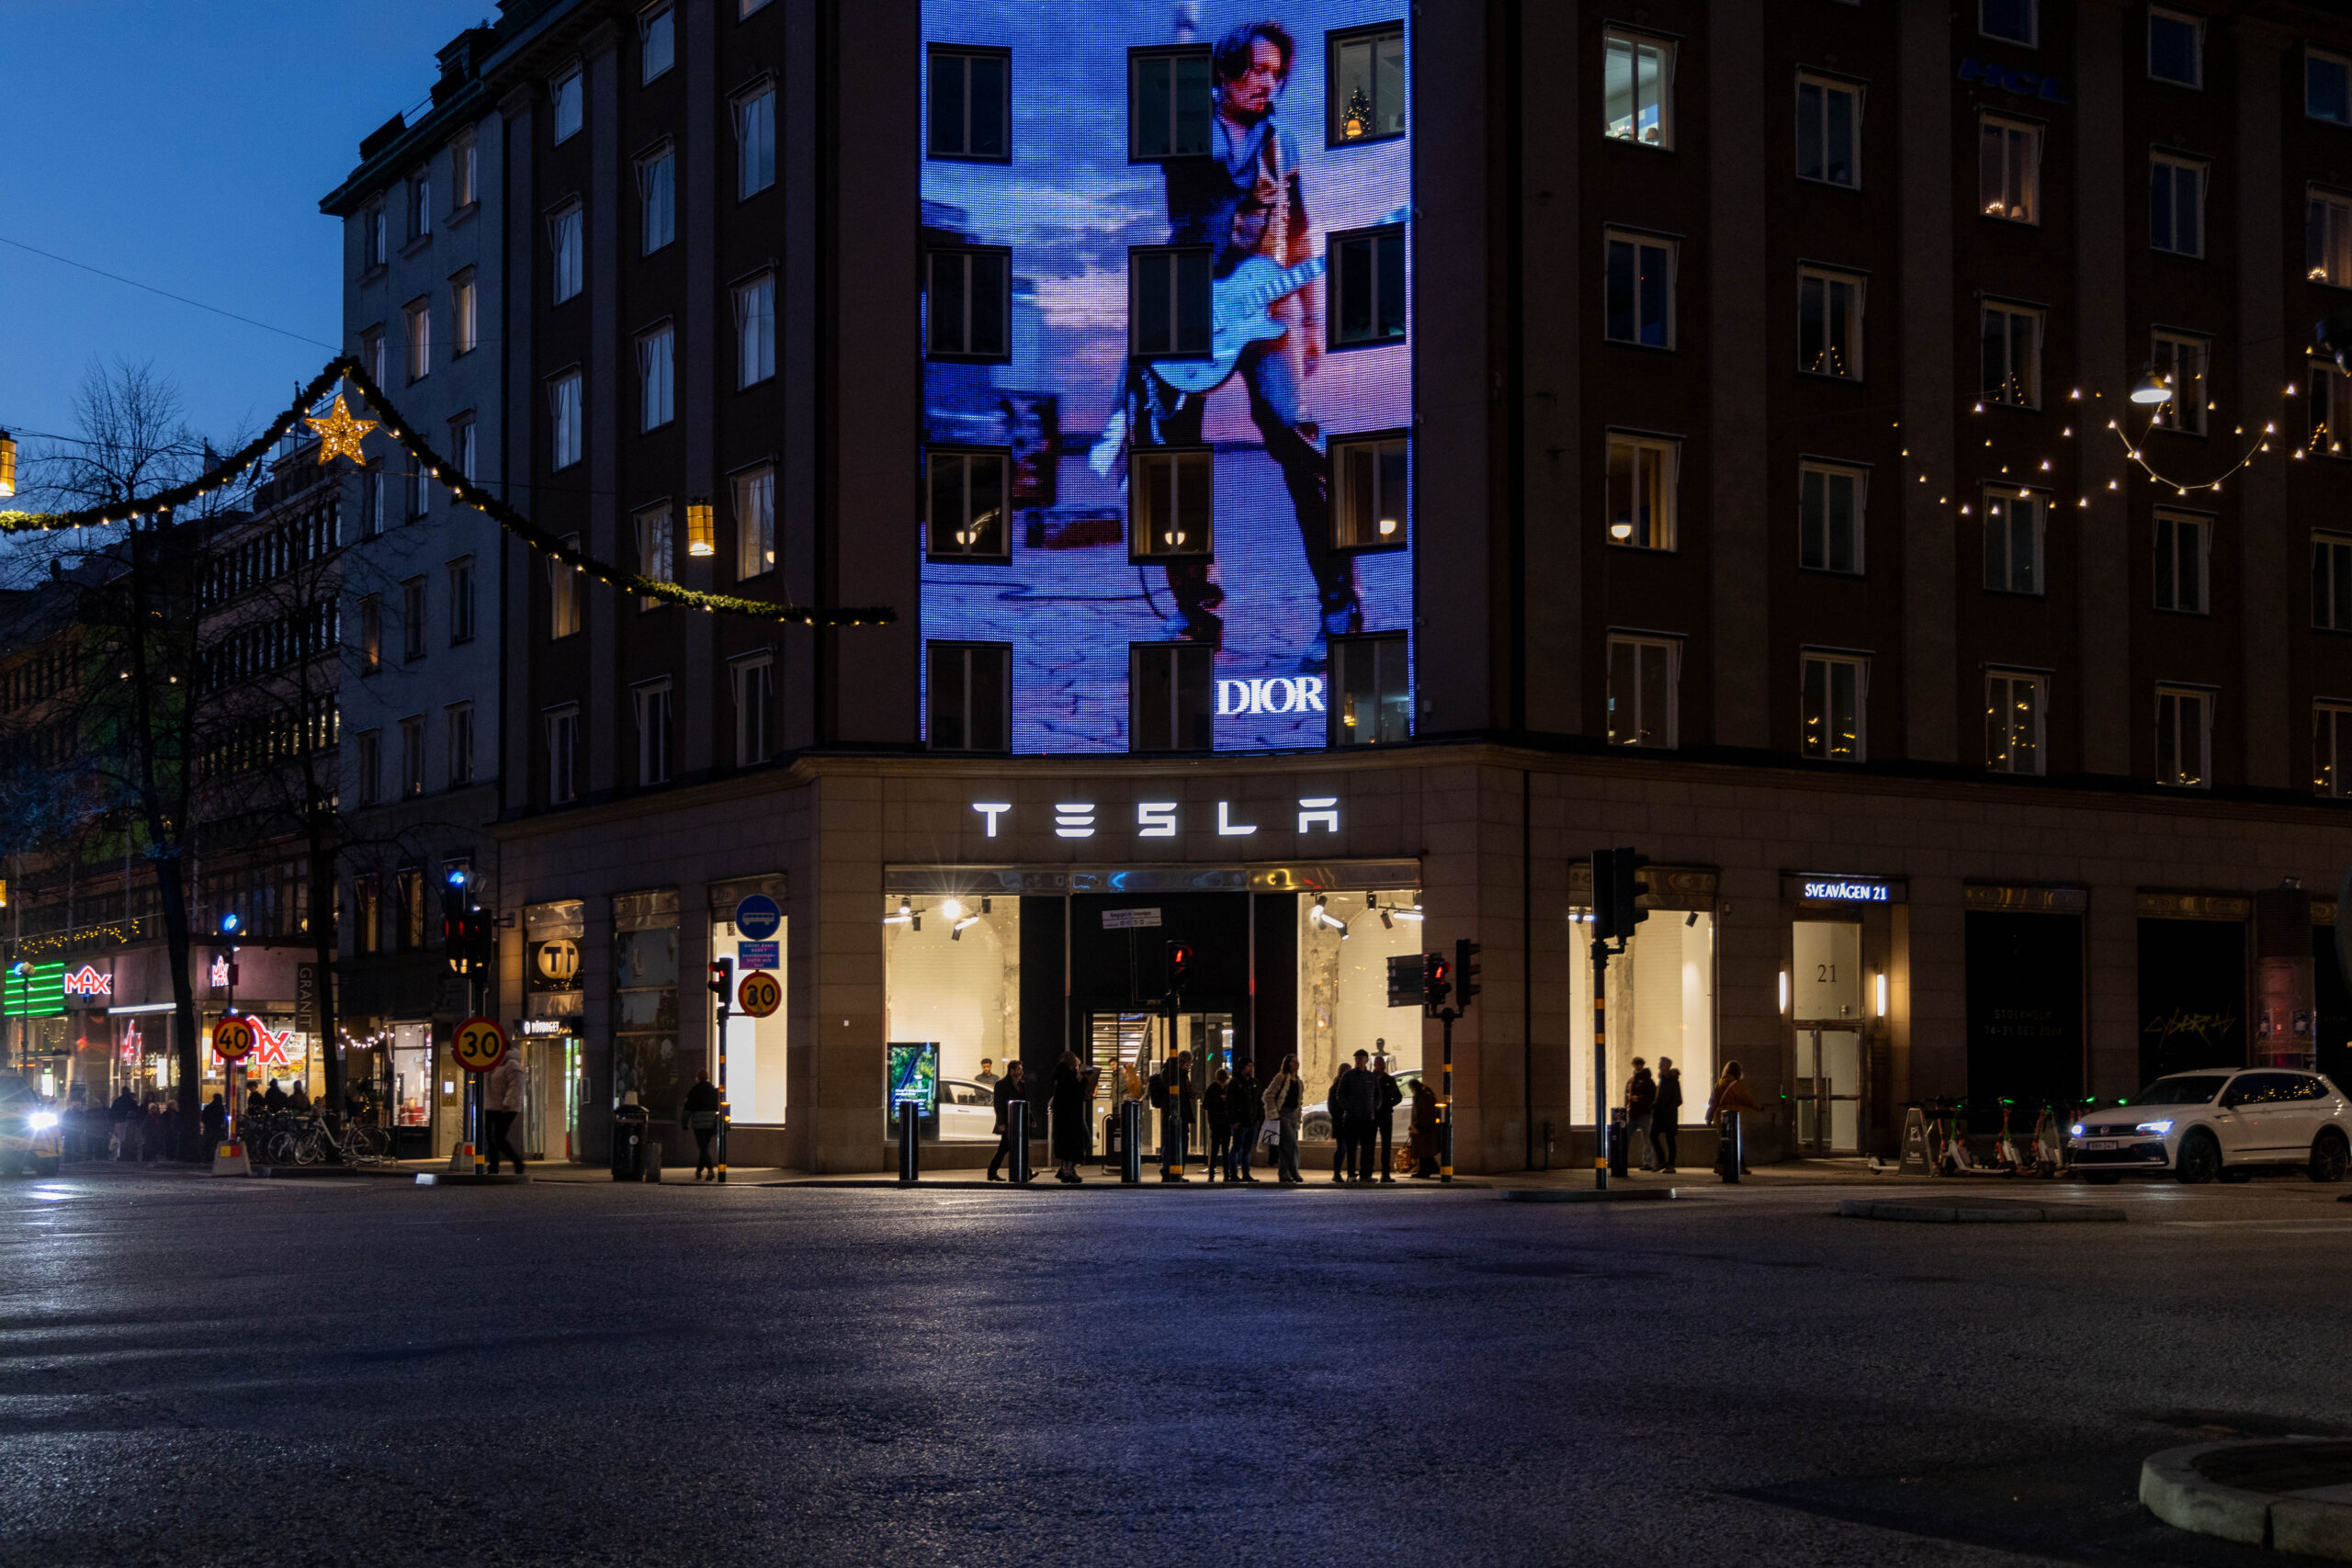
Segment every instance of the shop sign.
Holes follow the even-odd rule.
[[[1112,829],[1106,816],[1094,802],[1061,802],[1053,807],[1055,836],[1072,839],[1089,839]],[[1173,839],[1180,836],[1182,802],[1145,800],[1135,805],[1133,837],[1139,839]],[[1296,832],[1303,835],[1317,829],[1336,835],[1340,829],[1338,796],[1297,797]],[[1220,837],[1250,836],[1259,831],[1259,824],[1238,819],[1231,801],[1216,802],[1216,832]],[[1001,824],[1016,809],[1011,802],[973,802],[970,808],[983,818],[986,838],[999,838]]]
[[[209,985],[215,988],[222,988],[230,984],[230,964],[226,956],[216,956],[211,962],[209,972]]]
[[[537,949],[536,962],[540,974],[548,980],[567,983],[577,976],[580,959],[577,944],[569,938],[560,938],[542,942]]]
[[[77,971],[66,974],[62,978],[62,995],[74,998],[111,997],[113,976],[109,973],[101,973],[86,964]]]
[[[1958,75],[1960,81],[1981,83],[2012,94],[2063,105],[2071,103],[2056,78],[2005,66],[1997,62],[1967,57],[1961,62]]]
[[[296,1026],[307,1032],[315,1032],[320,1025],[319,966],[315,964],[297,964],[296,968],[296,1001],[295,1010]]]
[[[1223,679],[1216,682],[1216,716],[1325,713],[1324,682],[1318,676]]]
[[[738,968],[744,971],[775,970],[780,968],[780,942],[770,941],[757,942],[738,942]]]
[[[561,1021],[543,1018],[518,1020],[514,1032],[518,1035],[529,1037],[556,1036],[565,1032],[565,1027]]]
[[[1161,927],[1163,911],[1158,908],[1107,909],[1102,912],[1102,922],[1104,930],[1127,930]]]
[[[1837,904],[1887,904],[1904,902],[1903,884],[1898,880],[1804,874],[1784,878],[1783,896],[1801,902]]]
[[[254,1031],[255,1044],[250,1062],[256,1066],[277,1066],[291,1070],[302,1065],[308,1054],[295,1045],[299,1032],[292,1028],[272,1032],[255,1016],[245,1019]]]

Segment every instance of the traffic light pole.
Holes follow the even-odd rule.
[[[1596,1141],[1594,1164],[1596,1190],[1605,1191],[1608,1186],[1609,1166],[1609,1128],[1607,1111],[1606,975],[1609,949],[1606,938],[1596,936],[1592,943],[1594,1015],[1593,1020],[1594,1055],[1593,1079],[1594,1122]]]
[[[1453,1008],[1440,1010],[1442,1038],[1442,1085],[1441,1107],[1440,1150],[1441,1164],[1440,1179],[1442,1184],[1450,1184],[1453,1175],[1454,1131],[1453,1079],[1453,1066],[1452,1029],[1458,1013]]]
[[[730,1010],[729,999],[721,996],[717,1011],[717,1084],[718,1105],[716,1134],[717,1153],[717,1183],[725,1184],[728,1175],[727,1142],[730,1118],[730,1107],[728,1095],[727,1039]]]

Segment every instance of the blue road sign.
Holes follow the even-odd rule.
[[[781,911],[775,900],[763,895],[755,894],[744,897],[737,906],[734,920],[739,936],[755,941],[763,941],[775,935],[781,924]]]

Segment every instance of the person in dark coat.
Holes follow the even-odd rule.
[[[274,1111],[286,1110],[289,1102],[289,1097],[275,1077],[271,1077],[267,1082],[267,1087],[263,1098],[266,1108]]]
[[[1216,1181],[1220,1168],[1225,1169],[1228,1183],[1233,1179],[1230,1169],[1229,1154],[1232,1127],[1230,1099],[1230,1073],[1221,1066],[1215,1070],[1211,1082],[1202,1096],[1202,1105],[1208,1130],[1207,1165],[1206,1179],[1211,1184]]]
[[[1162,1182],[1179,1183],[1190,1180],[1183,1173],[1194,1112],[1191,1085],[1192,1060],[1190,1051],[1178,1051],[1149,1080],[1148,1091],[1150,1104],[1160,1112],[1161,1134]]]
[[[228,1114],[222,1093],[216,1092],[201,1111],[201,1122],[204,1158],[210,1159],[219,1145],[226,1139]]]
[[[1057,1162],[1057,1179],[1068,1185],[1082,1182],[1076,1168],[1091,1152],[1091,1114],[1089,1084],[1074,1052],[1064,1050],[1057,1065],[1050,1094],[1052,1149]]]
[[[1008,1063],[1005,1074],[995,1080],[991,1090],[995,1119],[994,1130],[999,1139],[998,1146],[987,1170],[987,1179],[993,1181],[1004,1179],[999,1174],[1000,1168],[1008,1162],[1019,1168],[1011,1110],[1014,1102],[1027,1100],[1028,1092],[1023,1062],[1015,1058]],[[1034,1179],[1033,1171],[1022,1180]]]
[[[1660,1056],[1657,1077],[1657,1096],[1652,1113],[1651,1136],[1662,1173],[1676,1174],[1679,1147],[1679,1119],[1683,1098],[1680,1074],[1669,1058]]]
[[[1340,1112],[1340,1087],[1351,1068],[1343,1057],[1325,1098],[1327,1118],[1333,1140],[1332,1180],[1336,1183],[1344,1182],[1348,1177],[1351,1155],[1349,1125]]]
[[[1655,1080],[1644,1058],[1633,1058],[1633,1070],[1624,1089],[1626,1155],[1629,1161],[1638,1164],[1634,1155],[1638,1141],[1650,1135],[1657,1094]]]
[[[717,1134],[720,1095],[706,1071],[697,1074],[696,1081],[687,1091],[680,1114],[681,1126],[693,1133],[697,1147],[697,1162],[695,1173],[695,1179],[717,1179],[718,1173],[712,1150],[713,1141]]]
[[[1390,1070],[1389,1061],[1385,1054],[1374,1056],[1372,1068],[1377,1089],[1374,1126],[1377,1141],[1376,1167],[1379,1181],[1385,1183],[1394,1183],[1393,1127],[1394,1112],[1406,1095]]]
[[[1372,1181],[1374,1119],[1380,1105],[1378,1080],[1369,1067],[1369,1052],[1357,1050],[1353,1062],[1334,1085],[1329,1107],[1340,1141],[1340,1168],[1337,1179],[1363,1184]]]
[[[1228,1126],[1227,1151],[1227,1180],[1256,1183],[1252,1168],[1254,1150],[1264,1119],[1261,1093],[1252,1061],[1244,1061],[1226,1089]]]
[[[117,1161],[137,1161],[141,1156],[134,1142],[140,1132],[131,1126],[131,1121],[140,1114],[137,1100],[127,1086],[109,1106],[107,1113]]]
[[[1412,1175],[1415,1179],[1433,1179],[1440,1174],[1441,1134],[1442,1115],[1439,1097],[1428,1079],[1424,1077],[1415,1081],[1410,1122],[1410,1153],[1416,1164]]]

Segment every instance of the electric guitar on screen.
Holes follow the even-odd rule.
[[[1169,386],[1183,393],[1205,393],[1215,389],[1233,374],[1241,353],[1252,343],[1280,338],[1289,327],[1270,313],[1276,303],[1326,273],[1328,257],[1320,254],[1284,269],[1265,256],[1252,255],[1212,284],[1212,340],[1209,358],[1154,361],[1150,368]],[[1409,219],[1410,207],[1400,207],[1379,220],[1375,227],[1402,223]]]

